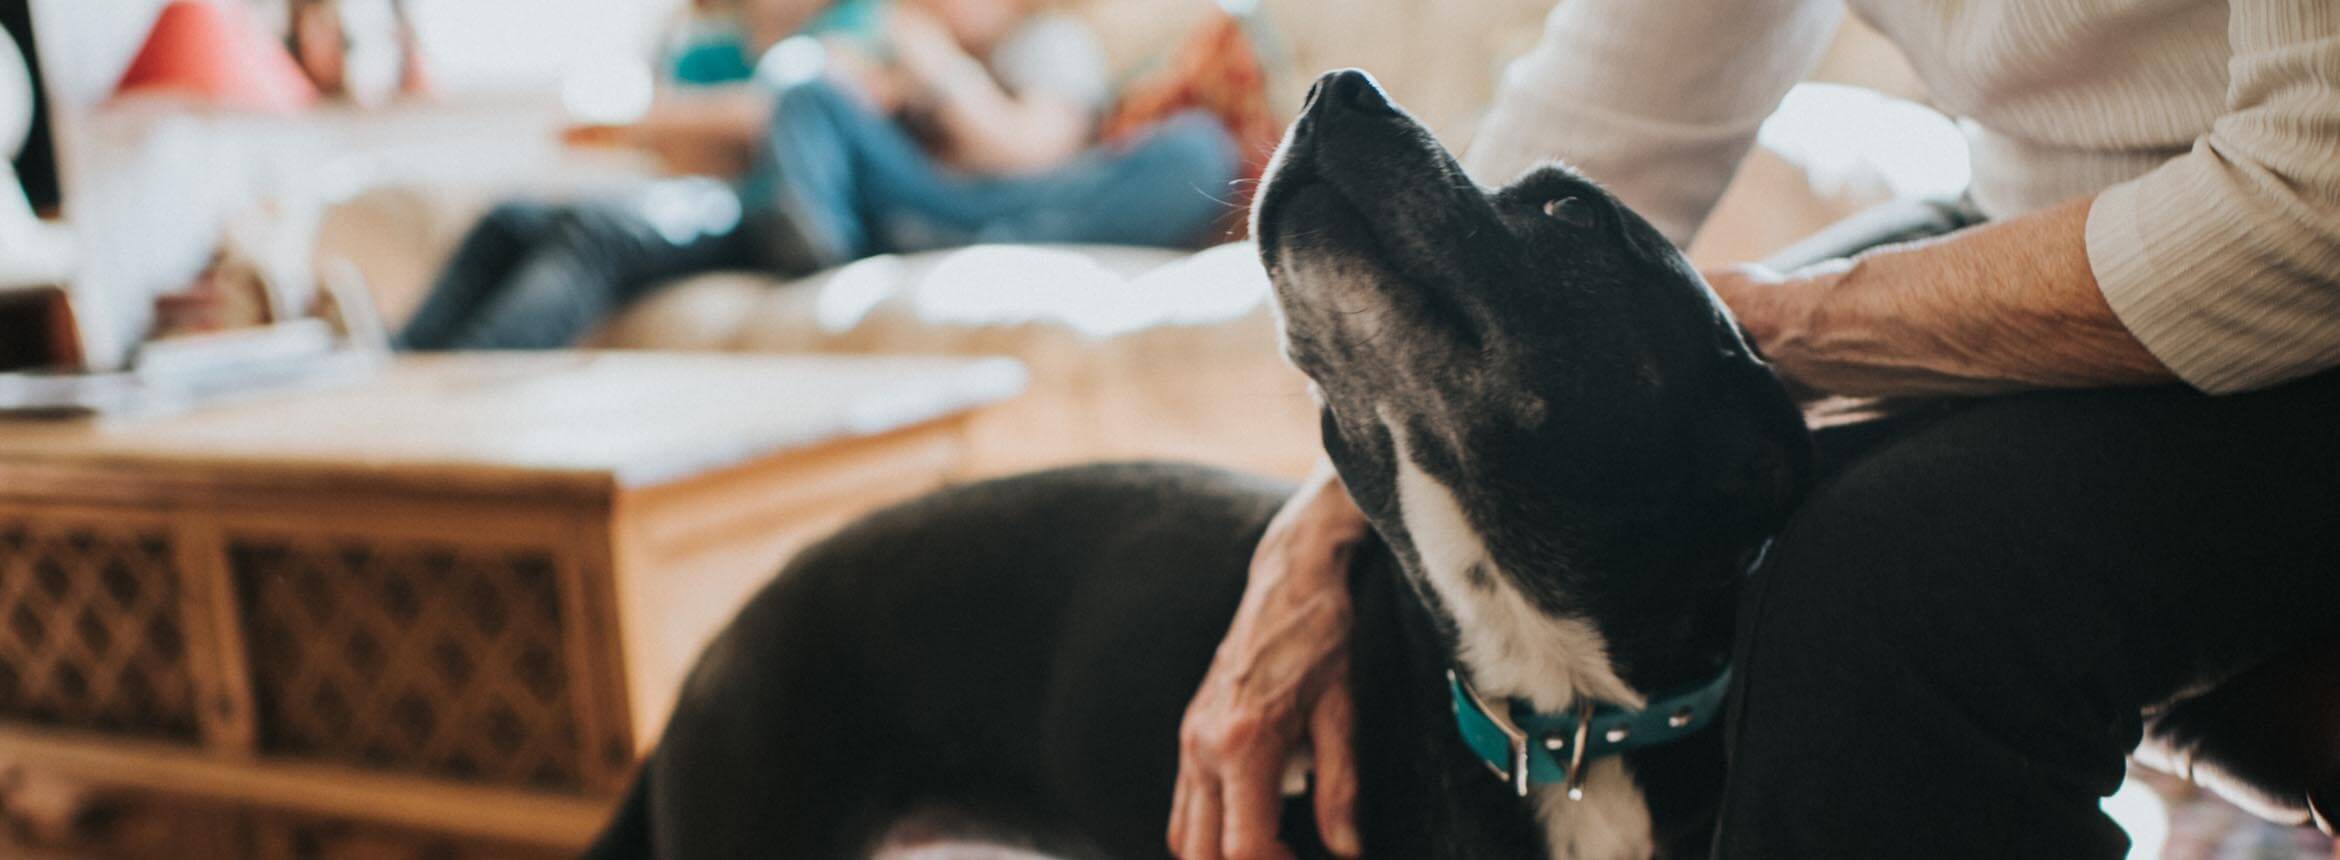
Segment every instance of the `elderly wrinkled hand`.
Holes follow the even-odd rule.
[[[1326,846],[1343,857],[1360,851],[1353,815],[1357,778],[1351,739],[1353,716],[1348,677],[1351,610],[1346,578],[1349,557],[1368,526],[1326,463],[1276,516],[1256,552],[1243,601],[1182,723],[1179,768],[1168,835],[1169,848],[1185,860],[1283,858],[1291,855],[1277,840],[1282,778],[1287,764],[1304,745],[1313,753],[1316,824]]]

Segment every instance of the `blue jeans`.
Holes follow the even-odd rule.
[[[1218,123],[1202,114],[1177,115],[1127,146],[1096,148],[1057,168],[1014,176],[982,177],[958,173],[936,162],[896,124],[832,85],[817,80],[781,92],[758,165],[735,191],[701,179],[670,182],[625,198],[552,205],[511,203],[490,212],[463,241],[424,302],[398,334],[402,349],[556,349],[572,344],[621,307],[673,278],[719,269],[760,269],[791,277],[879,253],[926,250],[983,242],[1106,243],[1177,246],[1199,241],[1228,207],[1220,201],[1237,169],[1236,148]]]
[[[1022,175],[980,176],[957,172],[937,162],[897,124],[830,83],[816,80],[791,87],[780,94],[764,147],[741,193],[751,207],[776,206],[821,264],[830,265],[880,253],[907,252],[982,243],[1102,243],[1172,246],[1196,243],[1229,208],[1224,199],[1239,167],[1236,146],[1217,120],[1198,111],[1175,115],[1126,146],[1096,148],[1059,167]]]

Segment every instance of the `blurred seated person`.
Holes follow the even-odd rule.
[[[572,344],[625,304],[679,276],[719,269],[754,269],[792,277],[876,254],[936,249],[980,242],[1087,243],[1181,246],[1201,242],[1228,208],[1218,200],[1239,169],[1237,149],[1217,120],[1198,112],[1179,114],[1120,144],[1098,145],[1093,127],[1112,96],[1103,55],[1090,30],[1069,15],[1041,10],[1038,0],[897,0],[880,10],[869,0],[810,10],[788,0],[738,0],[743,42],[767,60],[755,83],[671,90],[633,125],[571,130],[571,141],[638,146],[688,178],[663,181],[623,198],[566,204],[507,203],[490,212],[466,237],[398,340],[405,349],[558,348]],[[800,65],[778,55],[825,57],[820,75],[774,84],[774,67]],[[780,35],[809,23],[823,30],[823,51],[797,40],[770,52]],[[688,58],[708,59],[704,42],[683,52],[669,74],[687,78]],[[723,76],[719,50],[697,69],[702,81]]]

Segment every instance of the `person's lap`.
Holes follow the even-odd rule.
[[[2340,630],[2340,451],[2328,434],[2340,412],[2340,372],[2262,392],[2215,398],[2180,388],[2031,394],[1968,402],[1898,419],[1893,427],[1822,433],[1821,446],[1836,467],[1781,536],[1751,589],[1740,633],[1731,774],[1718,857],[1883,856],[2118,856],[2125,840],[2095,805],[2121,783],[2125,755],[2140,739],[2140,710],[2216,682],[2276,653]]]

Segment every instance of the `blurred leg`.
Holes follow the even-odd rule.
[[[1223,199],[1238,167],[1234,144],[1215,120],[1200,112],[1176,116],[1129,146],[1097,149],[1058,168],[1002,178],[971,176],[944,168],[896,125],[832,85],[816,82],[793,87],[780,97],[766,159],[746,195],[750,201],[771,200],[828,264],[877,253],[921,250],[983,242],[1102,242],[1174,246],[1194,241],[1228,208]]]
[[[700,179],[664,183],[629,198],[560,208],[535,243],[509,274],[461,317],[448,324],[444,335],[428,346],[443,349],[544,349],[570,346],[640,293],[673,278],[706,270],[752,267],[761,262],[741,236],[738,198],[720,184]]]
[[[758,238],[801,247],[819,268],[878,253],[868,229],[867,185],[881,172],[888,174],[883,183],[942,182],[938,165],[895,123],[830,82],[816,80],[789,87],[778,96],[764,146],[740,193],[749,209],[775,212],[770,226],[778,235]]]
[[[1097,148],[1066,166],[1034,175],[994,179],[938,189],[906,189],[899,195],[898,216],[886,223],[914,227],[929,212],[947,232],[950,214],[965,215],[977,241],[1103,243],[1180,247],[1207,240],[1206,229],[1232,209],[1226,201],[1239,166],[1236,147],[1217,120],[1198,111],[1171,117],[1125,147]],[[913,244],[920,236],[906,228],[897,241]]]
[[[491,298],[548,232],[557,218],[558,207],[531,203],[503,203],[486,214],[462,240],[427,295],[394,340],[401,349],[442,349],[453,328]]]
[[[2329,609],[2340,602],[2340,452],[2329,431],[2340,415],[2340,372],[2267,391],[2216,399],[2179,388],[2034,394],[1969,403],[1905,423],[1830,476],[1776,542],[1768,566],[1754,579],[1739,632],[1738,679],[1729,731],[1733,756],[1716,856],[1732,858],[1875,857],[2119,857],[2127,841],[2096,805],[2122,782],[2124,758],[2140,739],[2141,712],[2340,628]]]

